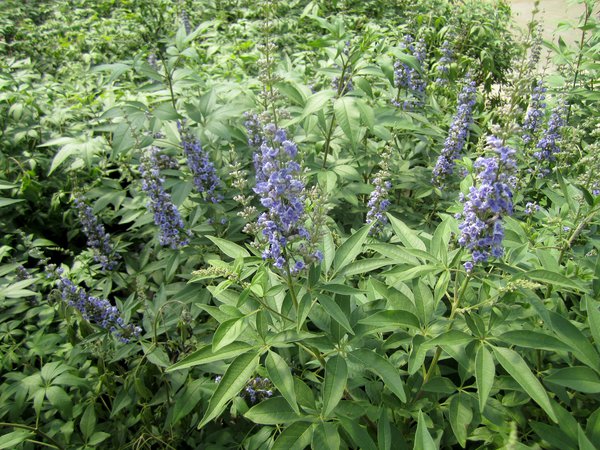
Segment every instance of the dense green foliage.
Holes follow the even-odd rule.
[[[535,14],[523,37],[511,32],[510,7],[502,1],[384,0],[338,1],[156,0],[6,0],[0,13],[0,324],[0,449],[67,448],[421,449],[450,448],[600,448],[600,181],[598,62],[600,27],[592,0],[583,0],[576,45],[546,43],[554,62],[550,69],[538,63],[541,42]],[[538,81],[547,87],[535,127],[531,125]]]

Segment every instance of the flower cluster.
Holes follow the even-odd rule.
[[[351,75],[350,73],[345,73],[341,79],[341,81],[339,76],[332,79],[331,86],[336,92],[339,92],[339,95],[343,95],[349,92],[353,91],[353,85]]]
[[[217,203],[223,198],[215,192],[221,183],[214,165],[210,160],[207,153],[203,149],[198,139],[193,137],[188,133],[184,131],[180,122],[178,125],[181,137],[181,142],[188,164],[188,166],[193,175],[194,184],[199,192],[207,199],[213,203]]]
[[[273,386],[270,380],[266,378],[257,377],[249,381],[242,394],[247,397],[253,404],[265,399],[266,398],[270,398],[273,394]]]
[[[177,208],[173,203],[170,196],[166,191],[164,187],[164,179],[160,177],[159,162],[159,149],[155,147],[151,147],[141,158],[140,171],[142,175],[142,188],[149,198],[148,207],[153,213],[155,223],[160,229],[160,235],[159,240],[161,245],[165,246],[169,246],[174,249],[188,244],[190,233],[184,229],[184,224],[180,214]]]
[[[528,202],[525,207],[525,209],[524,211],[526,215],[530,216],[534,214],[536,212],[540,210],[540,206],[536,203],[532,202]]]
[[[20,281],[33,278],[32,277],[32,276],[24,266],[20,265],[16,267],[16,278],[19,282]]]
[[[372,181],[375,188],[371,193],[367,204],[368,210],[366,217],[366,224],[374,223],[369,233],[372,235],[379,235],[388,221],[385,212],[390,204],[388,197],[389,192],[392,186],[389,180],[391,174],[389,170],[389,160],[391,157],[390,149],[386,149],[381,156],[380,170],[376,174]]]
[[[453,119],[441,153],[433,170],[432,183],[438,187],[443,187],[447,177],[453,173],[455,164],[455,160],[459,158],[467,140],[468,130],[472,122],[472,113],[476,98],[476,84],[467,76],[466,82],[461,91],[458,98],[457,112]]]
[[[559,144],[561,140],[561,130],[565,123],[565,119],[567,111],[567,106],[565,102],[560,102],[554,109],[548,121],[547,126],[536,145],[537,151],[532,155],[541,162],[543,166],[547,166],[551,162],[555,160],[555,154],[561,151]],[[548,167],[542,167],[539,172],[543,176],[549,173]]]
[[[267,398],[272,397],[273,393],[273,385],[271,381],[267,378],[255,377],[249,381],[244,389],[241,394],[242,397],[246,397],[253,404],[261,401]],[[220,383],[223,377],[219,375],[214,378],[215,383]]]
[[[79,311],[84,319],[91,323],[95,324],[113,333],[123,342],[127,343],[132,338],[138,337],[141,332],[141,328],[130,324],[125,324],[116,307],[111,305],[109,301],[88,295],[85,291],[77,286],[70,280],[63,276],[63,272],[60,268],[55,271],[58,276],[56,286],[60,291],[62,300]]]
[[[406,110],[410,110],[415,106],[423,105],[425,89],[427,84],[425,79],[420,71],[401,61],[397,61],[394,65],[394,81],[395,87],[399,89],[399,95],[401,90],[406,90],[408,97],[404,102],[400,103],[399,98],[393,101],[393,104]],[[426,56],[425,50],[426,48],[424,40],[422,39],[415,43],[412,36],[406,34],[402,47],[411,55],[415,57],[421,68],[422,68],[425,62]]]
[[[184,8],[181,12],[181,20],[185,30],[186,34],[190,34],[191,30],[191,26],[188,13]]]
[[[260,119],[253,116],[246,124],[249,134],[249,143],[261,142],[253,157],[256,175],[256,185],[253,191],[260,196],[260,203],[268,210],[258,217],[258,227],[267,243],[262,255],[265,260],[273,261],[275,267],[291,274],[295,274],[301,271],[310,263],[321,258],[320,252],[315,251],[316,243],[305,226],[308,218],[305,210],[306,190],[301,177],[301,167],[296,160],[298,152],[296,144],[287,138],[286,131],[269,122],[259,131],[256,126]],[[290,246],[297,244],[293,252]]]
[[[94,214],[92,208],[88,205],[79,197],[75,197],[74,202],[78,212],[78,216],[82,226],[83,231],[87,238],[87,244],[94,252],[94,260],[100,264],[103,270],[113,270],[118,264],[120,258],[119,254],[115,253],[110,241],[110,236]]]
[[[504,236],[502,217],[513,213],[512,192],[516,183],[514,175],[516,171],[515,150],[503,145],[502,141],[498,137],[488,136],[487,143],[497,155],[492,157],[479,157],[474,164],[476,172],[476,185],[471,187],[467,199],[461,194],[461,199],[464,203],[463,212],[457,216],[463,220],[459,227],[461,234],[457,243],[471,252],[472,260],[465,263],[465,269],[469,272],[473,269],[473,265],[480,262],[485,262],[491,257],[501,257],[503,253],[502,241]]]
[[[447,83],[447,78],[450,67],[450,65],[453,61],[454,52],[450,43],[448,40],[444,40],[444,41],[440,50],[442,57],[439,59],[437,67],[438,77],[436,80],[436,83],[441,84]]]
[[[533,33],[531,45],[529,58],[527,64],[527,66],[530,72],[534,72],[537,68],[540,59],[543,41],[543,27],[539,24]]]
[[[523,131],[522,137],[525,144],[531,142],[543,120],[546,105],[544,102],[546,89],[543,85],[543,83],[540,79],[533,90],[529,106],[526,113],[522,127]]]

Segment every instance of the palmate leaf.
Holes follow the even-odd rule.
[[[238,356],[227,369],[210,400],[208,407],[197,428],[201,428],[219,415],[226,404],[241,391],[253,374],[258,364],[260,352],[255,350]]]

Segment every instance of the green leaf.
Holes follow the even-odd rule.
[[[58,409],[63,418],[70,418],[72,409],[71,397],[66,393],[64,389],[58,386],[50,386],[46,391],[46,395],[49,401],[54,407]]]
[[[449,330],[434,338],[425,343],[429,347],[448,345],[465,345],[471,342],[474,338],[470,335],[464,332],[457,330]]]
[[[378,450],[391,450],[392,440],[391,428],[389,420],[386,406],[383,406],[381,409],[379,418],[377,424],[378,428],[377,432],[377,436]]]
[[[325,108],[329,102],[337,93],[333,90],[323,90],[312,95],[308,98],[304,107],[303,113],[282,125],[285,127],[287,127],[301,121],[310,115]]]
[[[600,357],[594,347],[578,328],[565,318],[555,312],[549,311],[550,326],[562,341],[571,347],[571,351],[576,358],[600,373]]]
[[[334,101],[334,111],[335,117],[343,132],[350,141],[353,148],[356,148],[358,144],[358,139],[360,127],[360,112],[356,107],[354,99],[350,97],[341,97]]]
[[[290,369],[284,359],[275,352],[269,351],[268,355],[265,362],[266,368],[270,379],[278,390],[283,396],[293,410],[298,414],[300,413],[297,403],[293,377]]]
[[[551,444],[552,448],[563,449],[574,449],[574,444],[566,433],[557,427],[543,423],[532,421],[529,424],[536,434],[543,440]]]
[[[393,276],[393,279],[395,282],[400,281],[406,281],[414,279],[418,277],[421,278],[428,274],[441,271],[443,269],[436,265],[427,264],[409,268],[395,268],[391,270],[384,273],[383,276]]]
[[[302,422],[294,422],[281,433],[276,440],[271,450],[304,450],[311,443],[312,437],[312,424],[309,422]]]
[[[201,428],[219,415],[226,404],[241,391],[253,374],[258,364],[260,353],[257,351],[250,351],[237,357],[227,369],[218,385],[216,390],[210,399],[208,407],[203,417],[197,427]]]
[[[11,205],[17,203],[25,201],[24,199],[20,199],[4,198],[0,198],[0,208]]]
[[[245,418],[257,424],[270,425],[293,422],[302,417],[292,409],[286,399],[278,396],[266,399],[249,409],[244,415]]]
[[[211,383],[205,379],[201,378],[192,381],[186,384],[185,388],[181,390],[178,394],[175,402],[171,409],[172,415],[170,416],[169,425],[174,425],[189,414],[196,408],[197,404],[201,401],[204,396],[204,393],[209,389],[206,384]]]
[[[336,424],[329,422],[321,422],[315,427],[313,435],[311,449],[327,450],[339,450],[341,441]]]
[[[169,372],[208,363],[220,361],[238,356],[251,350],[253,347],[247,343],[241,342],[235,342],[223,347],[217,351],[213,351],[212,345],[208,345],[196,351],[170,367],[165,372]]]
[[[475,373],[480,411],[483,412],[488,398],[494,382],[495,374],[495,364],[492,356],[488,349],[482,344],[477,351],[475,363]]]
[[[348,264],[354,260],[362,251],[362,247],[367,237],[372,225],[367,225],[357,231],[342,244],[336,251],[333,263],[334,271],[337,273]]]
[[[354,287],[341,284],[325,284],[317,286],[321,290],[337,294],[348,295],[354,295],[363,293],[363,291]]]
[[[94,431],[96,424],[96,418],[94,405],[90,404],[86,409],[83,414],[81,418],[79,427],[86,442],[90,438]]]
[[[98,431],[93,434],[90,438],[88,442],[89,446],[95,446],[109,438],[111,436],[110,434],[106,432]]]
[[[323,386],[323,403],[322,412],[325,417],[329,415],[335,408],[341,399],[345,389],[348,376],[348,371],[346,361],[339,355],[335,355],[327,361],[325,369],[325,378]]]
[[[441,261],[445,261],[447,257],[448,251],[448,245],[450,238],[451,231],[451,227],[448,220],[443,220],[438,226],[435,231],[431,241],[431,253],[435,256]]]
[[[153,114],[158,118],[165,121],[172,120],[176,120],[180,118],[180,116],[170,102],[166,102],[159,105],[153,110]]]
[[[426,246],[420,239],[417,235],[416,232],[409,228],[405,223],[391,215],[392,214],[386,213],[394,230],[396,234],[403,244],[408,248],[412,248],[424,251],[426,251]]]
[[[579,425],[578,430],[578,446],[579,450],[597,450],[597,448],[590,440],[586,435],[581,427]]]
[[[552,373],[548,376],[544,378],[544,382],[549,382],[581,392],[592,394],[600,393],[600,378],[597,373],[588,367],[580,366],[573,366],[560,369]]]
[[[530,330],[512,330],[504,333],[497,338],[508,344],[523,347],[556,352],[557,351],[569,351],[571,350],[569,346],[558,339],[542,332]]]
[[[359,321],[360,324],[368,325],[380,328],[393,330],[395,331],[399,328],[406,327],[419,328],[420,326],[419,321],[415,315],[406,311],[398,310],[389,310],[387,311],[381,311],[374,314]]]
[[[539,380],[535,377],[522,357],[514,351],[508,348],[494,347],[493,350],[497,360],[508,373],[523,389],[533,400],[541,406],[552,421],[557,422],[557,418],[553,410],[546,392]]]
[[[0,436],[0,449],[8,449],[12,450],[16,448],[20,444],[26,441],[26,440],[35,436],[35,433],[27,430],[15,430],[15,431],[8,433],[4,435]]]
[[[349,357],[365,367],[364,368],[374,373],[381,378],[388,389],[392,392],[403,402],[407,401],[403,382],[399,375],[398,369],[397,369],[386,359],[373,351],[365,349],[357,349],[349,354]]]
[[[466,394],[459,393],[451,398],[448,413],[449,411],[449,421],[454,434],[462,448],[465,448],[467,436],[467,429],[473,418],[473,414],[471,409],[469,400]]]
[[[220,324],[214,334],[212,342],[212,350],[215,352],[232,343],[242,334],[247,325],[245,317],[230,319]]]
[[[331,297],[319,293],[318,297],[319,303],[331,317],[350,333],[355,334],[345,314],[339,306]]]
[[[587,318],[591,334],[592,334],[597,349],[600,349],[600,312],[598,308],[600,303],[594,300],[589,296],[585,296],[585,305],[587,313]]]
[[[233,259],[240,258],[251,257],[248,251],[239,245],[227,240],[220,238],[208,235],[204,236],[212,241],[223,253]]]
[[[428,430],[426,425],[424,416],[422,411],[419,409],[417,427],[413,450],[437,450],[438,448]]]
[[[340,275],[349,277],[355,275],[361,274],[375,270],[380,268],[386,266],[393,264],[394,262],[388,259],[378,259],[370,258],[368,259],[362,259],[358,261],[355,261],[349,264],[341,270]]]
[[[352,448],[363,450],[377,450],[377,447],[365,427],[361,425],[356,421],[340,415],[338,418],[343,428],[355,444]]]

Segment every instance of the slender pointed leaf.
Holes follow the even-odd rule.
[[[508,373],[523,389],[533,400],[541,406],[549,417],[555,422],[557,422],[557,417],[553,410],[546,391],[538,379],[532,373],[527,364],[519,354],[512,350],[507,348],[495,347],[493,350],[497,360]]]
[[[197,428],[201,428],[219,415],[226,404],[241,391],[253,374],[258,364],[260,352],[256,351],[250,351],[237,357],[227,369],[210,400],[208,407]]]
[[[407,401],[403,382],[399,375],[398,369],[395,368],[388,360],[374,352],[366,349],[357,349],[349,354],[349,357],[365,367],[364,368],[374,373],[381,378],[386,386],[391,391],[403,402]]]
[[[327,360],[325,371],[325,380],[323,386],[323,406],[322,408],[323,416],[328,416],[335,408],[341,399],[345,389],[348,376],[348,371],[346,362],[340,355],[336,355]]]
[[[492,356],[488,349],[482,344],[477,351],[475,365],[475,373],[480,411],[483,412],[493,384],[495,376],[495,364]]]
[[[428,430],[426,425],[424,416],[422,411],[419,411],[418,418],[417,428],[415,438],[413,450],[437,450],[438,448]]]
[[[324,295],[318,295],[319,304],[323,307],[328,314],[345,329],[350,333],[355,334],[345,314],[340,307],[331,297]]]
[[[278,390],[289,404],[292,409],[298,414],[300,413],[297,403],[293,377],[290,369],[284,359],[276,353],[270,351],[266,359],[265,365],[270,379]]]
[[[341,441],[337,425],[330,422],[322,422],[316,426],[313,435],[312,444],[311,448],[322,450],[339,450]]]
[[[305,422],[301,421],[293,423],[282,432],[276,440],[271,450],[303,450],[311,443],[313,430],[311,422]]]
[[[252,346],[243,342],[235,342],[221,348],[217,351],[213,351],[212,346],[208,345],[196,351],[170,367],[166,371],[168,372],[191,367],[198,365],[205,364],[235,357],[252,349]]]
[[[279,396],[277,397],[269,398],[262,401],[248,410],[244,415],[245,418],[257,424],[272,425],[284,423],[289,423],[297,420],[302,417],[295,412],[284,398]]]
[[[351,236],[337,249],[333,262],[334,271],[337,273],[348,264],[351,262],[361,253],[363,245],[371,228],[371,225],[366,225]]]

